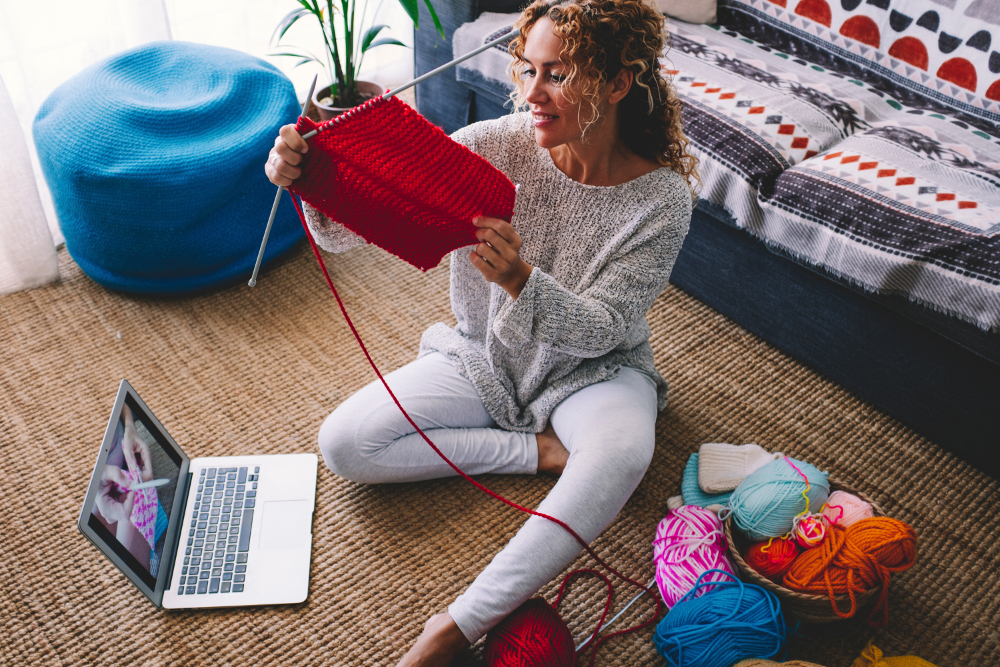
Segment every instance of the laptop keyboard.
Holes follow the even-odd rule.
[[[195,595],[241,593],[245,589],[249,546],[256,499],[260,467],[226,468],[203,468],[198,474],[193,511],[177,591],[178,595]]]

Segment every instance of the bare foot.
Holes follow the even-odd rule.
[[[548,473],[558,476],[562,474],[569,457],[569,453],[559,439],[550,423],[543,432],[536,434],[538,446],[538,464],[537,471],[541,473]]]
[[[425,625],[423,631],[415,643],[398,664],[397,667],[450,667],[453,659],[458,652],[469,646],[469,642],[447,612],[430,617]]]

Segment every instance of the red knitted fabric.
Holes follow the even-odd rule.
[[[377,98],[328,123],[324,130],[310,139],[303,174],[289,189],[302,199],[369,242],[426,271],[435,266],[452,250],[477,243],[472,219],[480,214],[509,221],[513,210],[515,187],[508,178],[483,158],[453,140],[396,97],[387,99]],[[301,116],[297,128],[302,135],[320,126]]]

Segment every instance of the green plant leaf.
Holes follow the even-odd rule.
[[[301,59],[301,60],[294,64],[292,68],[294,69],[304,64],[312,62],[318,62],[313,58],[305,57]]]
[[[414,24],[414,27],[417,28],[419,19],[417,0],[399,0],[400,5],[401,5],[410,17]]]
[[[303,50],[305,52],[301,53],[292,51],[286,51],[271,53],[267,54],[270,56],[280,56],[295,57],[312,61],[317,62],[323,65],[322,61],[314,55],[308,52]],[[298,67],[298,64],[294,66]]]
[[[365,34],[361,43],[361,52],[364,53],[380,31],[388,27],[386,24],[379,24],[371,27]]]
[[[310,9],[299,8],[291,11],[284,17],[280,21],[271,37],[271,44],[276,45],[281,39],[292,25],[301,17],[313,13]]]
[[[438,33],[443,40],[445,36],[442,25],[431,3],[431,0],[423,0],[431,16]],[[414,25],[415,29],[418,29],[417,23],[414,19]]]
[[[393,38],[381,38],[373,41],[365,50],[365,51],[369,48],[374,48],[378,46],[390,44],[394,45],[403,46],[405,47],[406,45],[398,40]]]

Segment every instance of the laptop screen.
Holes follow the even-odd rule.
[[[182,468],[186,468],[184,456],[127,384],[123,382],[108,428],[88,494],[81,521],[93,533],[87,535],[108,555],[114,554],[134,582],[145,584],[151,592],[156,592],[158,579],[164,581],[173,551],[167,544],[176,531],[168,531],[175,504],[184,501],[178,491]]]

